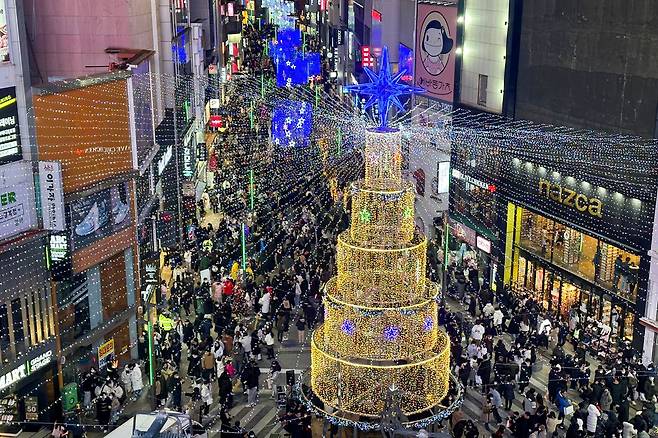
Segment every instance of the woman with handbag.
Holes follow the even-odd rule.
[[[566,416],[573,414],[574,408],[571,403],[564,394],[563,390],[559,390],[555,400],[556,405],[559,411],[558,419],[562,420]]]

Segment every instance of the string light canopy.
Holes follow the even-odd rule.
[[[400,144],[413,146],[420,160],[429,160],[437,150],[449,152],[450,145],[474,146],[478,155],[492,162],[504,162],[512,156],[520,157],[524,162],[540,163],[550,168],[551,163],[562,166],[568,162],[577,170],[571,175],[579,179],[581,173],[595,171],[602,180],[601,186],[619,185],[624,194],[643,200],[655,193],[658,144],[656,140],[512,120],[489,114],[476,114],[460,109],[453,110],[431,104],[402,119],[402,115],[391,116],[390,124],[401,127]],[[245,77],[226,83],[226,95],[261,104],[268,116],[282,99],[295,99],[313,106],[313,129],[310,135],[311,144],[318,144],[322,140],[326,146],[324,158],[340,181],[352,181],[363,173],[363,160],[351,151],[364,149],[368,120],[356,114],[348,104],[321,90],[319,98],[310,88],[279,89],[259,78]],[[342,295],[335,294],[334,308],[327,307],[326,315],[336,322],[331,330],[338,331],[378,353],[384,344],[392,355],[413,326],[422,340],[413,345],[415,349],[425,349],[424,343],[431,343],[438,324],[431,314],[432,301],[426,299],[432,292],[424,292],[422,306],[385,304],[353,305]],[[406,242],[410,235],[413,203],[409,208],[408,190],[403,185],[396,194],[387,189],[370,189],[369,199],[364,204],[371,218],[344,241],[377,250],[383,241],[371,242],[378,235],[387,235],[384,231],[396,229],[395,242]],[[36,118],[33,110],[29,110],[30,124],[37,125],[45,119],[68,127],[75,121],[81,105],[96,106],[111,115],[118,116],[125,110],[107,99],[109,85],[86,88],[77,95],[61,95],[56,110]],[[166,75],[132,75],[134,90],[136,82],[145,82],[145,91],[134,91],[137,100],[150,99],[152,83],[159,82],[167,94],[192,92],[195,85],[219,93],[206,79],[199,84]],[[26,250],[14,250],[11,266],[21,266],[9,272],[18,281],[32,281],[37,286],[32,275],[39,262]],[[250,130],[248,120],[235,118],[228,133],[242,144],[263,144],[254,130]],[[95,133],[107,142],[121,144],[126,124],[95,128]],[[79,128],[68,130],[66,139],[81,149],[95,147],[92,136]],[[103,314],[118,305],[120,296],[104,296],[101,305],[89,312],[87,318],[103,320]],[[118,289],[124,281],[118,277],[101,285],[99,278],[88,279],[90,289]],[[83,311],[74,310],[71,314],[72,323],[60,331],[60,336],[84,329],[84,323],[77,322]],[[101,158],[88,158],[88,168],[100,167],[118,160],[113,153]],[[257,179],[271,172],[270,162],[254,160],[252,164]],[[401,329],[398,341],[382,342],[385,328],[394,324]],[[624,242],[634,231],[620,222],[618,230],[619,240]],[[324,178],[322,166],[309,170],[308,182]],[[382,223],[380,217],[387,217],[384,223],[397,221],[394,227],[381,227],[382,232],[374,233],[367,229]],[[379,346],[363,337],[369,329],[379,334]],[[49,141],[62,141],[63,132],[42,137]],[[80,177],[86,187],[93,187],[97,184],[85,174]],[[52,159],[67,164],[73,159],[63,154]],[[42,309],[45,314],[57,309],[47,301]],[[41,346],[30,342],[26,344],[28,354]],[[149,123],[149,119],[137,114],[135,123]],[[335,417],[328,418],[343,426],[349,421]],[[57,398],[40,411],[45,412],[61,400]],[[373,422],[358,422],[360,428],[372,427]],[[380,205],[396,202],[397,207],[389,209]],[[324,345],[325,340],[314,335],[317,345]],[[365,191],[363,186],[350,195],[355,200],[359,191]],[[298,160],[296,166],[308,166],[308,161]],[[429,417],[416,425],[429,424],[433,417]],[[40,385],[53,383],[51,378],[45,378]],[[438,343],[443,336],[438,330],[435,335]],[[281,187],[280,192],[285,195],[289,188]],[[386,318],[397,319],[386,326]],[[1,329],[6,335],[12,327]],[[435,285],[421,290],[434,290]],[[31,389],[25,396],[36,394]],[[348,308],[353,317],[346,317]],[[500,150],[509,151],[502,156]],[[586,175],[583,180],[591,181]]]

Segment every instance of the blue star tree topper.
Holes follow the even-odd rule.
[[[405,68],[396,74],[392,75],[388,57],[388,50],[385,46],[382,51],[382,55],[380,59],[379,74],[366,67],[363,68],[371,82],[354,85],[350,85],[345,87],[347,91],[370,96],[366,103],[365,108],[367,109],[377,104],[379,116],[379,128],[385,129],[388,125],[388,112],[392,105],[401,111],[405,111],[404,107],[399,98],[402,95],[425,92],[426,91],[422,88],[398,82],[407,72]]]

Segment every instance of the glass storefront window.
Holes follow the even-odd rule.
[[[563,280],[562,285],[562,293],[560,305],[560,314],[566,317],[572,307],[580,302],[581,289],[574,285]]]
[[[543,289],[544,269],[540,267],[536,269],[535,274],[535,280],[533,290],[540,293],[544,290]]]
[[[7,311],[7,307],[4,303],[0,307],[0,348],[4,355],[10,346],[9,325]]]
[[[623,323],[623,338],[626,340],[633,340],[633,328],[635,320],[635,316],[632,311],[627,311]]]
[[[528,293],[541,305],[543,309],[555,314],[562,320],[568,320],[571,311],[575,311],[580,314],[582,327],[589,337],[589,344],[591,348],[606,348],[615,346],[620,340],[632,340],[634,319],[632,305],[622,301],[611,294],[598,295],[593,286],[589,287],[585,284],[578,284],[551,269],[549,265],[544,265],[526,256],[519,256],[519,265],[517,278],[513,286],[516,291]]]
[[[526,269],[526,259],[523,257],[519,257],[519,263],[517,277],[517,284],[520,284],[519,283],[525,287],[524,281],[525,277]]]
[[[455,207],[456,211],[473,220],[478,224],[490,229],[495,229],[497,218],[495,205],[496,201],[496,197],[494,193],[481,187],[454,178],[451,189],[454,190]]]
[[[521,209],[521,228],[518,246],[571,272],[582,278],[595,283],[626,299],[636,302],[640,257],[634,254],[560,223],[525,209]]]

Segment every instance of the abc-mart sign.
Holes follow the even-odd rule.
[[[3,390],[12,385],[25,378],[31,374],[46,366],[52,361],[53,350],[48,350],[40,355],[16,367],[16,368],[0,377],[0,390]]]

